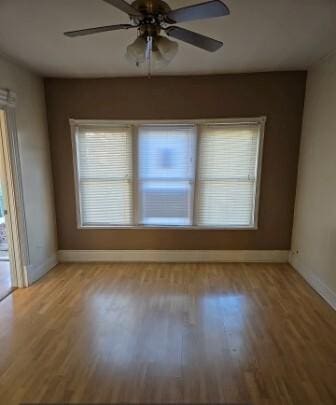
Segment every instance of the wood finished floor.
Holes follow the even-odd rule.
[[[247,403],[257,405],[283,404],[288,405],[336,405],[336,313],[287,265],[226,264],[75,264],[61,265],[29,289],[17,290],[0,304],[0,405],[8,405],[22,402],[111,403],[140,402]]]

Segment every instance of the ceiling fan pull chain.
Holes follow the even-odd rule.
[[[147,44],[146,53],[146,57],[148,72],[148,78],[151,78],[152,68],[152,57],[153,41],[153,37],[151,36],[147,36]]]

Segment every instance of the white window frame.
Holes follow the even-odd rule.
[[[223,230],[257,230],[259,222],[259,212],[260,190],[262,167],[264,136],[266,121],[266,116],[250,118],[218,119],[184,120],[84,120],[70,119],[71,134],[73,158],[75,195],[76,199],[76,209],[77,229],[158,229]],[[195,216],[199,199],[198,180],[198,157],[200,137],[200,126],[207,124],[236,125],[243,124],[241,125],[252,124],[259,125],[260,130],[258,146],[256,188],[254,198],[254,211],[253,213],[254,223],[250,225],[234,226],[210,226],[188,225],[177,226],[157,225],[138,225],[139,217],[138,198],[138,129],[141,125],[191,125],[195,126],[196,131],[195,170],[195,177],[193,191],[193,221],[195,224]],[[76,141],[77,131],[80,126],[91,126],[130,126],[132,134],[132,148],[133,178],[133,215],[134,225],[85,225],[82,223],[79,180],[77,148]]]
[[[137,194],[134,198],[133,203],[134,210],[138,211],[137,212],[136,223],[139,224],[134,226],[137,228],[149,228],[147,227],[156,228],[177,228],[175,229],[195,227],[192,225],[147,225],[141,224],[141,217],[140,212],[142,209],[139,197],[140,193],[140,185],[138,173],[138,167],[139,145],[138,141],[139,137],[139,129],[143,126],[149,127],[162,126],[169,126],[171,129],[175,126],[180,127],[182,126],[193,127],[193,135],[195,136],[194,149],[194,157],[191,169],[193,173],[193,179],[185,179],[185,181],[188,181],[191,186],[191,191],[190,196],[191,200],[189,205],[190,217],[192,224],[195,222],[195,205],[196,173],[196,168],[198,156],[197,155],[198,131],[198,127],[194,123],[190,124],[186,124],[185,122],[166,122],[162,123],[154,122],[145,123],[147,124],[141,123],[143,124],[134,125],[133,127],[136,134],[136,154],[133,158],[133,163],[135,163],[134,170],[136,173],[136,179],[135,186],[137,189]]]

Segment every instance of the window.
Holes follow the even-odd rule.
[[[199,188],[199,199],[197,223],[202,226],[247,226],[253,226],[254,222],[256,185],[258,162],[258,148],[259,130],[257,126],[245,125],[236,126],[228,125],[206,125],[201,128],[199,152],[199,170],[198,174]]]
[[[258,186],[260,179],[260,167],[264,118],[245,121],[225,121],[220,123],[156,124],[143,124],[115,125],[103,123],[73,122],[75,167],[77,190],[78,223],[83,227],[189,227],[212,228],[255,228],[257,221]]]
[[[79,127],[76,138],[77,163],[79,195],[79,201],[81,216],[81,222],[84,226],[105,225],[129,225],[133,224],[132,213],[133,209],[132,202],[132,155],[131,132],[129,127]]]
[[[138,147],[139,173],[139,211],[140,215],[139,222],[144,225],[192,225],[193,192],[194,186],[195,133],[194,126],[140,126],[139,131]]]

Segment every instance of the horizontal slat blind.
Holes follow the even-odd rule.
[[[259,168],[258,168],[263,122],[239,123],[199,124],[196,132],[196,125],[188,124],[148,124],[131,126],[126,124],[114,125],[101,124],[89,125],[76,124],[75,143],[78,201],[81,226],[127,226],[131,225],[158,226],[184,226],[249,228],[256,225],[256,200]],[[133,128],[139,136],[132,138]],[[135,171],[136,185],[133,181],[133,169]],[[132,167],[133,160],[137,162],[136,167]],[[195,180],[195,168],[197,173]]]
[[[81,218],[82,225],[132,225],[132,143],[130,127],[110,127],[98,126],[96,127],[78,127],[76,135],[77,164]]]
[[[244,124],[238,125],[221,124],[216,125],[205,125],[201,127],[198,167],[198,182],[197,225],[204,226],[243,226],[253,226],[254,220],[257,169],[260,132],[260,126],[256,124]]]
[[[140,222],[145,225],[192,225],[192,207],[194,176],[195,132],[195,127],[188,125],[171,125],[153,126],[149,125],[139,127],[139,184]]]

